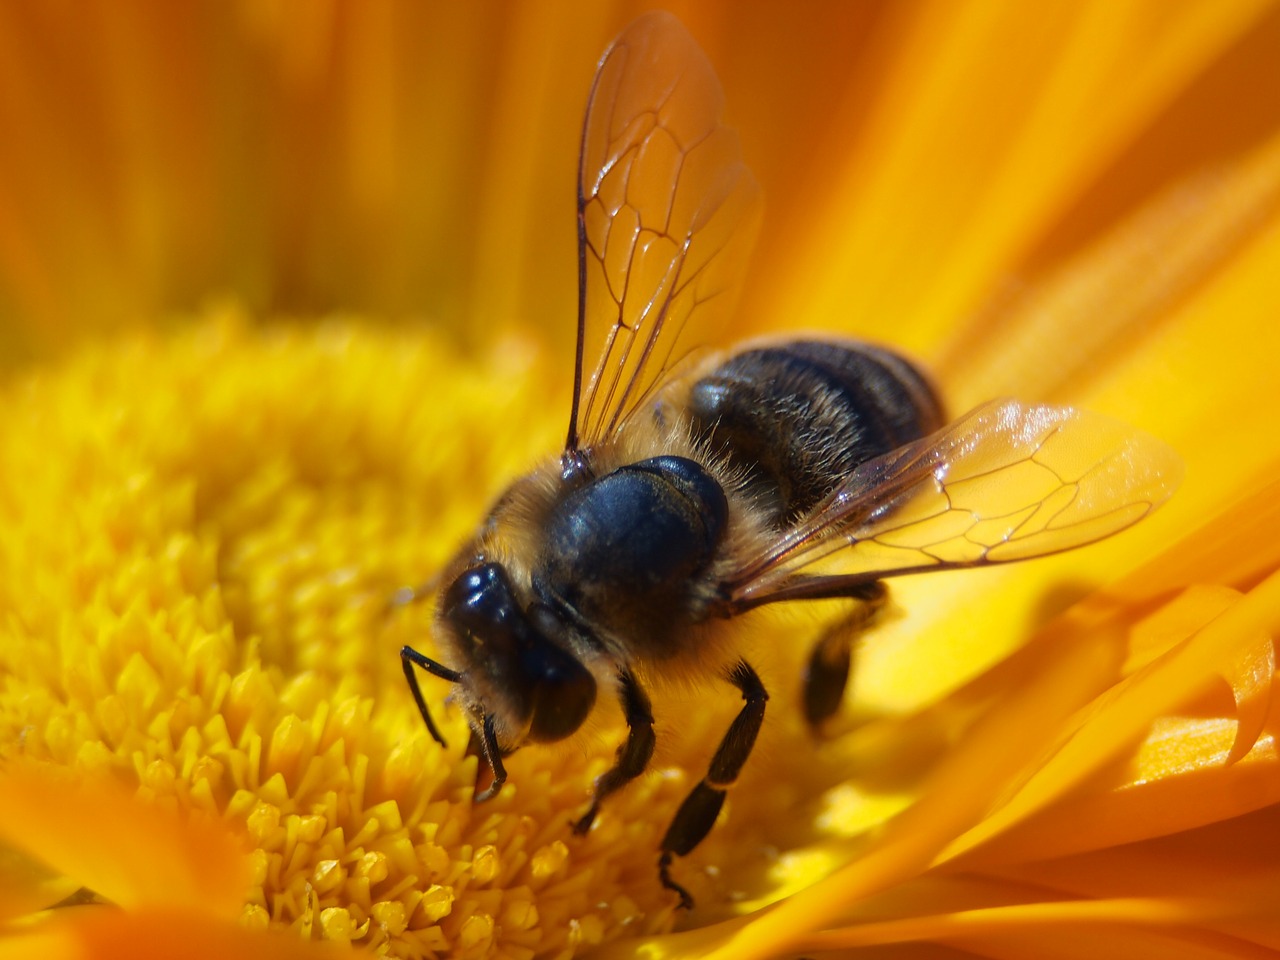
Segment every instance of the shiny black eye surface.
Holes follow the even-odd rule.
[[[535,691],[529,739],[539,742],[552,742],[569,736],[580,727],[594,706],[596,695],[596,680],[581,661],[550,641],[524,651],[522,658],[526,675],[530,677]],[[555,612],[548,607],[538,604],[529,609],[529,617],[539,628],[539,636],[563,635],[564,628]]]
[[[521,614],[505,570],[499,564],[489,563],[465,571],[451,584],[445,594],[442,609],[444,617],[467,632],[479,630],[484,633],[507,629],[507,625],[521,618]]]
[[[443,618],[453,626],[468,662],[464,673],[474,681],[480,677],[503,706],[503,721],[512,733],[542,742],[563,739],[579,727],[595,703],[596,680],[582,662],[553,639],[565,632],[555,613],[538,604],[528,612],[522,609],[505,568],[490,562],[464,571],[447,589],[442,607]]]

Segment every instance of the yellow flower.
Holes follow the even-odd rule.
[[[388,606],[395,589],[428,580],[469,532],[494,493],[563,439],[575,289],[571,183],[582,105],[596,56],[627,15],[512,5],[497,19],[419,4],[8,5],[0,17],[0,129],[12,132],[0,154],[0,291],[9,375],[0,393],[0,941],[6,956],[308,954],[321,939],[403,956],[797,956],[896,945],[909,956],[1262,956],[1280,944],[1274,901],[1280,776],[1273,637],[1280,626],[1280,447],[1274,367],[1280,352],[1280,6],[1268,3],[974,3],[832,4],[807,15],[721,3],[688,10],[691,29],[711,54],[770,208],[737,329],[821,328],[896,343],[924,358],[957,411],[1004,392],[1099,410],[1163,437],[1186,461],[1186,483],[1164,510],[1109,542],[1030,565],[895,582],[895,617],[864,639],[840,731],[815,744],[798,715],[796,677],[819,613],[806,608],[763,615],[743,629],[773,695],[761,741],[709,839],[675,866],[699,907],[682,915],[655,877],[657,843],[736,707],[731,690],[661,691],[656,769],[611,799],[587,838],[570,833],[623,729],[615,710],[567,745],[520,750],[498,798],[476,807],[462,717],[440,709],[449,749],[431,741],[405,688],[397,648],[430,646],[430,608]],[[254,319],[326,313],[323,322]]]

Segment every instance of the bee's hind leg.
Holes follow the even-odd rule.
[[[682,803],[662,841],[659,865],[659,876],[663,886],[679,895],[681,908],[692,908],[693,900],[689,893],[670,878],[669,868],[674,856],[684,856],[697,846],[710,830],[723,804],[726,792],[737,778],[753,747],[763,719],[768,694],[753,668],[744,661],[739,660],[727,678],[742,691],[745,703],[724,736],[713,757],[708,772]]]
[[[859,601],[851,611],[826,629],[815,645],[805,670],[803,684],[803,704],[806,720],[815,729],[834,714],[841,705],[850,674],[852,644],[857,635],[869,625],[887,601],[887,590],[881,581],[856,585],[847,595],[852,599]]]

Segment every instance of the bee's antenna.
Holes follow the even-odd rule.
[[[414,664],[439,678],[455,683],[462,681],[462,674],[444,666],[406,645],[402,647],[401,654],[403,670],[420,713],[433,739],[443,747],[448,747],[446,742],[439,731],[431,716],[420,688],[414,668]]]

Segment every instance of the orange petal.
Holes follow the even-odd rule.
[[[1047,760],[1004,805],[951,845],[943,859],[952,859],[986,842],[994,845],[989,857],[1051,855],[1057,851],[1138,839],[1177,829],[1185,829],[1260,807],[1280,799],[1280,782],[1276,781],[1274,746],[1269,740],[1259,743],[1256,754],[1236,765],[1229,763],[1239,727],[1229,723],[1209,725],[1163,720],[1206,689],[1223,664],[1232,665],[1255,657],[1259,639],[1280,631],[1280,575],[1275,575],[1221,614],[1215,614],[1188,640],[1104,694],[1079,718],[1074,730],[1047,751]],[[1038,823],[1006,838],[997,839],[1021,821],[1046,808],[1108,764],[1123,759],[1153,728],[1158,732],[1151,752],[1138,758],[1139,769],[1121,776],[1137,785],[1113,797],[1105,789],[1099,797],[1053,813],[1049,824]],[[1175,602],[1194,602],[1188,593]]]
[[[834,151],[844,165],[818,180],[821,196],[803,243],[796,244],[789,263],[795,271],[776,286],[777,300],[762,305],[761,316],[799,316],[803,324],[872,330],[891,317],[897,343],[919,351],[938,343],[1008,272],[1022,251],[1078,199],[1094,178],[1122,155],[1220,57],[1265,18],[1266,6],[1257,2],[1178,6],[1095,2],[1058,5],[919,4],[898,8],[899,41],[869,120],[857,125],[859,114],[838,118],[859,140]]]
[[[79,780],[50,766],[13,761],[0,774],[0,840],[116,904],[128,908],[146,905],[180,906],[229,919],[238,918],[251,877],[249,861],[236,842],[219,824],[182,820],[174,813],[141,802],[113,782],[103,779]]]
[[[1274,891],[1280,883],[1280,866],[1274,854],[1280,839],[1280,822],[1271,808],[1169,836],[1072,856],[1007,866],[998,871],[1001,878],[1037,885],[1042,896],[1107,898],[1139,896],[1156,897],[1170,902],[1196,900],[1209,907],[1236,932],[1245,932],[1252,938],[1265,933],[1265,941],[1273,946],[1280,941],[1280,914],[1274,910]]]
[[[73,880],[57,875],[20,852],[0,845],[0,922],[39,911],[75,893],[80,885]]]
[[[132,960],[168,960],[177,956],[193,960],[226,960],[231,957],[246,960],[306,960],[352,954],[331,944],[311,943],[289,932],[251,930],[233,919],[214,917],[196,907],[150,906],[128,911],[94,906],[67,908],[38,929],[3,940],[4,956],[10,960],[106,960],[126,957]]]

